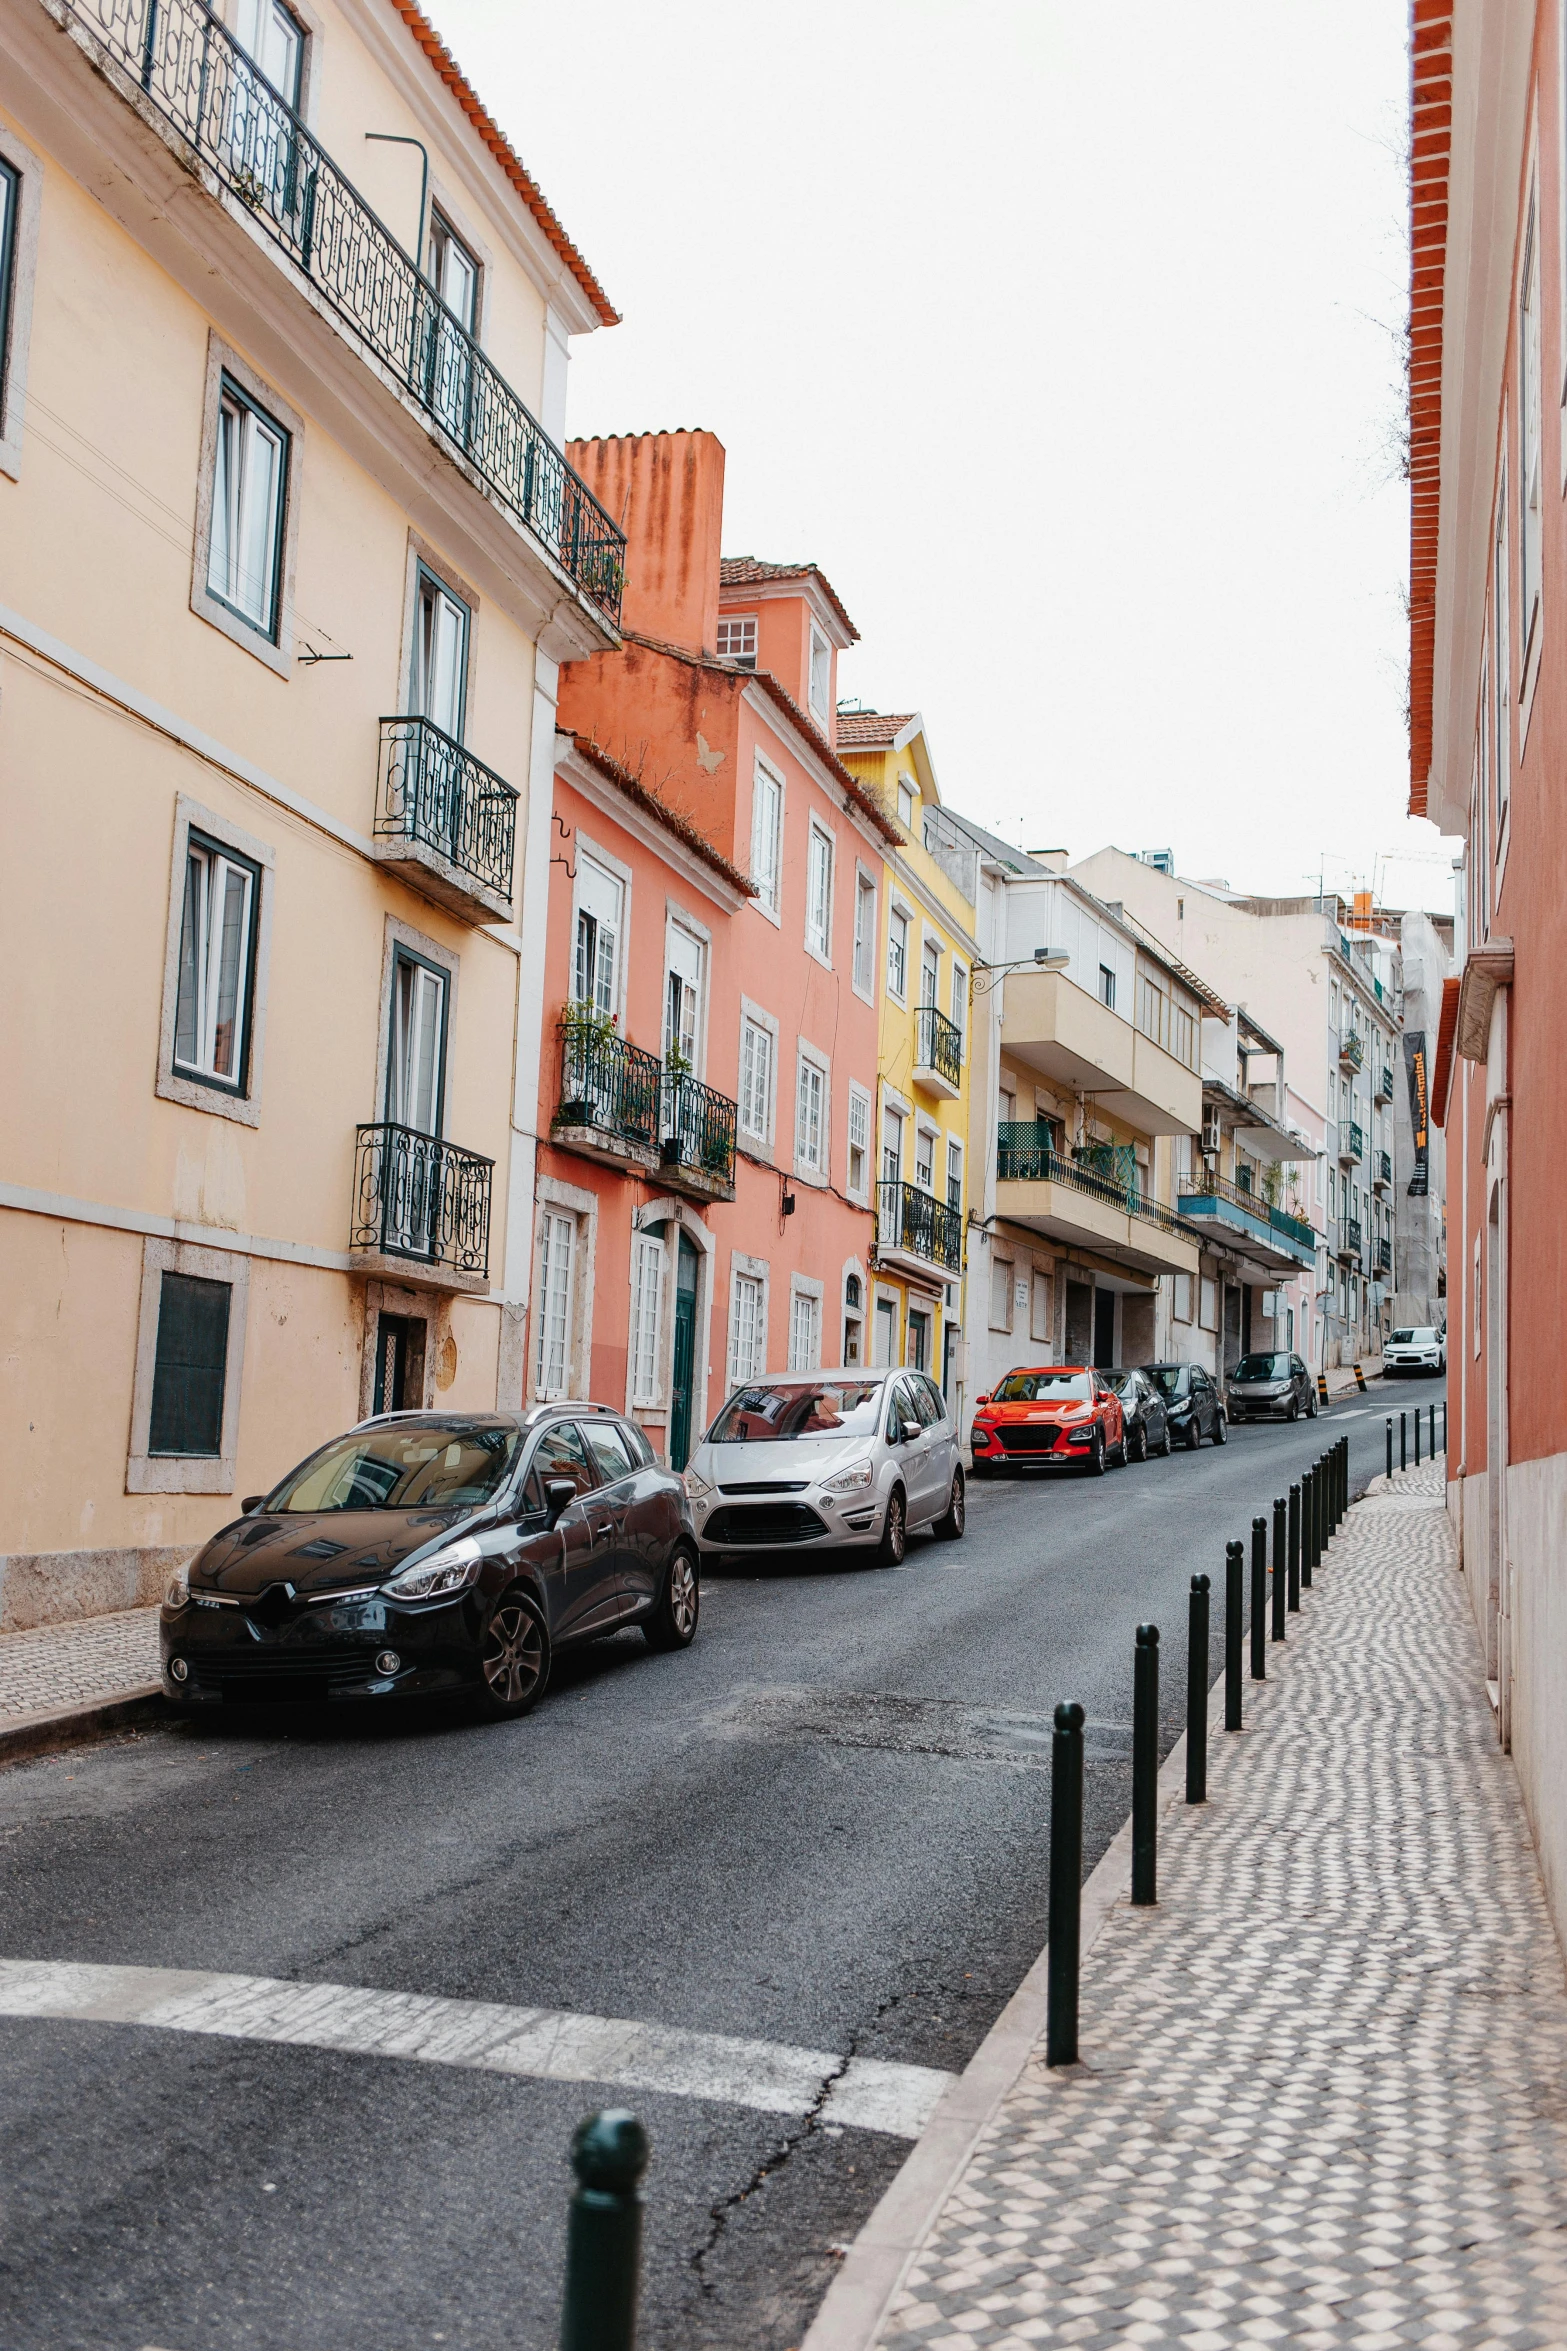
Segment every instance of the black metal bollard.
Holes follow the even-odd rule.
[[[636,2332],[643,2200],[640,2183],[649,2159],[649,2144],[643,2124],[629,2111],[612,2109],[593,2113],[578,2126],[571,2143],[571,2160],[578,2179],[569,2210],[566,2276],[559,2340],[560,2351],[632,2351]]]
[[[1134,1654],[1132,1852],[1132,1904],[1150,1906],[1157,1902],[1157,1788],[1159,1716],[1159,1629],[1146,1623],[1137,1628]]]
[[[1399,1417],[1399,1468],[1401,1473],[1407,1470],[1407,1412],[1401,1411]]]
[[[1074,1701],[1056,1705],[1052,1746],[1052,1767],[1047,1968],[1047,2067],[1077,2062],[1084,1765],[1084,1708]]]
[[[1417,1469],[1421,1463],[1421,1414],[1417,1407],[1414,1412],[1414,1462]]]
[[[1287,1504],[1285,1498],[1279,1497],[1273,1502],[1272,1521],[1272,1582],[1271,1586],[1272,1608],[1272,1640],[1279,1643],[1286,1638],[1285,1614],[1286,1610],[1286,1526]]]
[[[1386,1476],[1390,1481],[1393,1473],[1393,1463],[1392,1418],[1389,1414],[1386,1421]]]
[[[1339,1493],[1339,1521],[1346,1515],[1349,1505],[1349,1438],[1345,1436],[1339,1440],[1340,1460]]]
[[[1206,1801],[1206,1744],[1209,1678],[1209,1642],[1210,1578],[1202,1573],[1191,1577],[1189,1609],[1186,1780],[1186,1803],[1200,1803]]]
[[[1252,1522],[1251,1564],[1250,1677],[1256,1680],[1266,1679],[1266,1617],[1267,1527],[1265,1518],[1257,1515]]]
[[[1235,1539],[1226,1545],[1226,1658],[1225,1662],[1226,1684],[1225,1728],[1227,1732],[1243,1728],[1243,1681],[1242,1674],[1244,1545]]]
[[[1289,1610],[1299,1613],[1301,1581],[1301,1486],[1292,1483],[1289,1489],[1288,1503],[1287,1604]]]
[[[1300,1581],[1303,1589],[1311,1589],[1313,1572],[1314,1515],[1315,1511],[1317,1474],[1314,1467],[1308,1467],[1301,1480],[1301,1540]]]
[[[1429,1458],[1434,1461],[1437,1453],[1435,1420],[1436,1416],[1436,1408],[1434,1402],[1429,1408]]]

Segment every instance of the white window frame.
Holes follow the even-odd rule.
[[[159,1097],[252,1126],[260,1124],[263,1056],[275,875],[275,850],[189,797],[181,794],[176,801],[156,1093]],[[248,1059],[243,1090],[187,1071],[175,1063],[185,877],[192,830],[258,869],[260,903],[253,903]]]
[[[870,1305],[867,1295],[867,1276],[864,1264],[856,1257],[845,1261],[841,1276],[839,1325],[846,1342],[850,1321],[857,1323],[859,1335],[858,1366],[863,1369],[868,1367],[868,1337],[870,1326]],[[851,1277],[859,1283],[860,1305],[851,1308],[846,1294]],[[850,1362],[847,1343],[841,1352],[845,1367]]]
[[[916,813],[920,804],[920,794],[914,778],[905,771],[899,771],[896,781],[897,820],[912,838],[915,832]]]
[[[1054,1290],[1051,1270],[1036,1263],[1031,1267],[1029,1319],[1029,1336],[1031,1344],[1049,1347],[1053,1337]],[[1043,1312],[1039,1311],[1041,1298],[1044,1302]]]
[[[990,1259],[987,1310],[988,1326],[991,1330],[1010,1334],[1013,1326],[1013,1300],[1014,1260],[992,1249]],[[998,1275],[1001,1282],[1005,1305],[1004,1320],[997,1321],[996,1314]]]
[[[957,1211],[961,1217],[966,1199],[966,1154],[963,1139],[947,1130],[942,1131],[946,1146],[946,1167],[944,1171],[944,1188],[940,1196],[944,1204],[951,1208],[950,1184],[955,1165],[958,1178],[960,1196]]]
[[[750,904],[775,925],[781,924],[782,879],[787,801],[787,788],[785,775],[758,752],[754,758],[751,830],[751,878],[758,886],[758,895]],[[770,797],[776,818],[771,844],[764,842],[763,812]],[[762,853],[765,847],[770,851],[770,868]]]
[[[936,1188],[938,1173],[938,1145],[942,1139],[941,1131],[934,1122],[923,1116],[917,1116],[914,1123],[914,1173],[912,1179],[915,1188],[944,1203],[944,1191],[938,1192]],[[931,1180],[928,1185],[921,1182],[919,1173],[923,1147],[928,1147]],[[944,1167],[939,1172],[944,1185],[945,1173]]]
[[[144,1239],[129,1443],[125,1477],[126,1494],[230,1494],[235,1490],[241,1397],[251,1260],[248,1255],[149,1236]],[[218,1456],[152,1454],[149,1449],[162,1279],[165,1272],[226,1284],[231,1291],[225,1353],[225,1382]]]
[[[902,1315],[903,1293],[892,1286],[878,1282],[869,1303],[868,1318],[869,1337],[867,1341],[871,1369],[891,1370],[898,1368],[902,1350]],[[890,1350],[883,1360],[876,1355],[877,1335],[881,1328],[883,1312],[890,1309],[892,1329]]]
[[[832,716],[832,645],[830,639],[814,620],[810,624],[807,683],[807,702],[809,711],[825,732],[829,728]],[[825,670],[822,700],[817,698],[817,676],[819,657]]]
[[[780,1032],[778,1020],[743,995],[740,1001],[741,1024],[737,1073],[737,1133],[770,1157],[775,1147]],[[748,1026],[768,1037],[770,1060],[763,1123],[759,1126],[746,1118],[748,1090],[745,1077],[746,1033]]]
[[[628,1323],[627,1410],[660,1410],[664,1405],[663,1379],[665,1290],[668,1277],[668,1255],[663,1236],[634,1230],[631,1238],[629,1319]]]
[[[0,473],[14,480],[20,478],[27,404],[28,363],[40,220],[43,167],[40,157],[6,126],[0,124],[0,159],[14,176],[14,214],[10,228],[11,265],[8,316],[0,322]]]
[[[876,1142],[874,1131],[874,1099],[869,1089],[858,1081],[850,1079],[847,1089],[845,1189],[847,1196],[858,1204],[869,1205],[875,1180]],[[862,1157],[865,1181],[857,1187],[852,1180],[854,1115],[857,1108],[863,1112],[864,1132]]]
[[[968,1016],[968,989],[969,975],[967,965],[954,953],[951,958],[951,968],[949,986],[949,1017],[958,1031],[965,1064],[967,1060]]]
[[[802,1040],[797,1048],[795,1080],[793,1162],[795,1175],[818,1186],[828,1184],[830,1173],[831,1066],[829,1057]],[[802,1111],[806,1091],[804,1080],[807,1072],[813,1072],[820,1082],[820,1113],[817,1125],[817,1157],[813,1160],[802,1155]]]
[[[837,843],[835,833],[819,816],[813,814],[809,825],[806,866],[805,947],[808,954],[828,969],[832,969],[832,947],[835,906],[836,855]],[[821,928],[818,933],[815,902],[819,852],[825,874],[825,903]]]
[[[621,898],[620,925],[612,1013],[623,1030],[626,1016],[629,954],[633,892],[633,868],[601,846],[578,827],[569,850],[577,869],[573,882],[570,931],[568,939],[568,978],[571,1002],[575,1003],[578,923],[582,910],[580,884],[584,859],[619,885]]]
[[[885,967],[885,982],[887,997],[906,1010],[911,1002],[909,994],[911,940],[915,927],[915,910],[900,896],[889,897],[889,918]],[[903,928],[903,965],[901,990],[893,986],[892,972],[893,921],[901,921]]]
[[[669,980],[672,969],[669,955],[670,933],[679,931],[697,947],[699,959],[696,1013],[692,1051],[689,1057],[692,1073],[699,1081],[705,1077],[712,959],[712,933],[675,901],[669,898],[666,902],[664,965],[660,1012],[660,1043],[663,1050],[663,1025],[667,1018]]]
[[[942,1012],[941,995],[944,962],[949,952],[945,940],[927,921],[922,921],[920,951],[919,992],[915,1000],[917,1006],[923,1008],[925,1004],[924,989],[929,958],[934,950],[934,964],[932,978],[935,993],[930,1002],[930,1008]]]
[[[571,1396],[572,1346],[577,1268],[580,1251],[579,1220],[567,1209],[541,1203],[538,1214],[537,1261],[533,1293],[535,1303],[532,1393],[540,1400],[555,1400]],[[564,1258],[564,1295],[560,1302],[559,1359],[558,1377],[548,1357],[553,1352],[552,1282]]]
[[[557,1391],[539,1387],[540,1351],[539,1317],[543,1311],[542,1250],[545,1211],[569,1214],[576,1222],[572,1269],[572,1290],[569,1303],[566,1384],[559,1395],[582,1398],[592,1394],[591,1355],[595,1294],[595,1276],[600,1204],[595,1192],[540,1175],[535,1182],[535,1210],[532,1231],[532,1271],[526,1363],[526,1392],[529,1400],[553,1400]]]
[[[729,1313],[726,1349],[728,1391],[765,1376],[767,1365],[767,1347],[770,1271],[769,1262],[737,1251],[731,1255]],[[752,1360],[742,1364],[739,1345],[741,1333],[739,1308],[742,1282],[755,1286],[750,1294],[756,1299],[756,1317],[752,1338]]]
[[[285,681],[293,680],[295,562],[305,441],[304,419],[241,356],[209,331],[202,434],[198,465],[190,609]],[[219,435],[225,379],[287,436],[282,491],[282,513],[277,539],[274,602],[277,623],[272,634],[215,593],[209,584]]]
[[[790,1312],[787,1349],[788,1357],[787,1368],[791,1371],[814,1371],[822,1368],[821,1347],[824,1303],[824,1285],[820,1280],[795,1273],[790,1277]],[[809,1346],[804,1350],[809,1360],[801,1360],[799,1342],[802,1329],[801,1310],[805,1306],[813,1310],[803,1323],[809,1334]]]
[[[876,877],[857,859],[855,871],[854,929],[851,968],[851,987],[863,1001],[874,1004],[879,938],[879,892]],[[862,946],[865,971],[862,978]]]
[[[719,614],[717,625],[717,634],[720,640],[715,649],[720,657],[754,670],[758,662],[758,614]],[[727,632],[741,631],[741,642],[744,649],[738,651],[721,641]],[[744,634],[749,630],[749,641],[747,645]]]

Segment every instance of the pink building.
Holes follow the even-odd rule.
[[[673,433],[573,444],[572,461],[628,529],[623,648],[562,669],[548,920],[535,1251],[528,1357],[529,1393],[594,1395],[627,1408],[677,1467],[729,1388],[761,1372],[863,1361],[875,1174],[871,1126],[877,1067],[877,923],[882,847],[897,831],[834,754],[837,655],[856,634],[839,600],[816,567],[721,560],[723,449],[710,433]]]

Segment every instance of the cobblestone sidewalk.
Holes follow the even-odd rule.
[[[0,1729],[25,1718],[133,1696],[159,1683],[158,1608],[149,1606],[0,1636]]]
[[[1430,1465],[1353,1510],[1262,1687],[1247,1683],[1247,1733],[1210,1736],[1209,1804],[1164,1815],[1158,1909],[1114,1908],[1084,1966],[1080,2068],[1052,2074],[1032,2058],[978,2145],[895,2299],[878,2340],[892,2351],[1019,2351],[1027,2344],[1177,2344],[1194,2351],[1273,2343],[1436,2350],[1567,2345],[1567,1991],[1510,1762],[1499,1752],[1441,1494],[1442,1465]]]

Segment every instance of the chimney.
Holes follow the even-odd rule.
[[[1062,873],[1067,870],[1070,860],[1068,851],[1063,848],[1028,849],[1025,854],[1054,873]]]
[[[683,430],[568,442],[565,455],[628,538],[622,612],[626,629],[694,650],[712,650],[716,643],[725,451],[715,435],[703,430]]]

